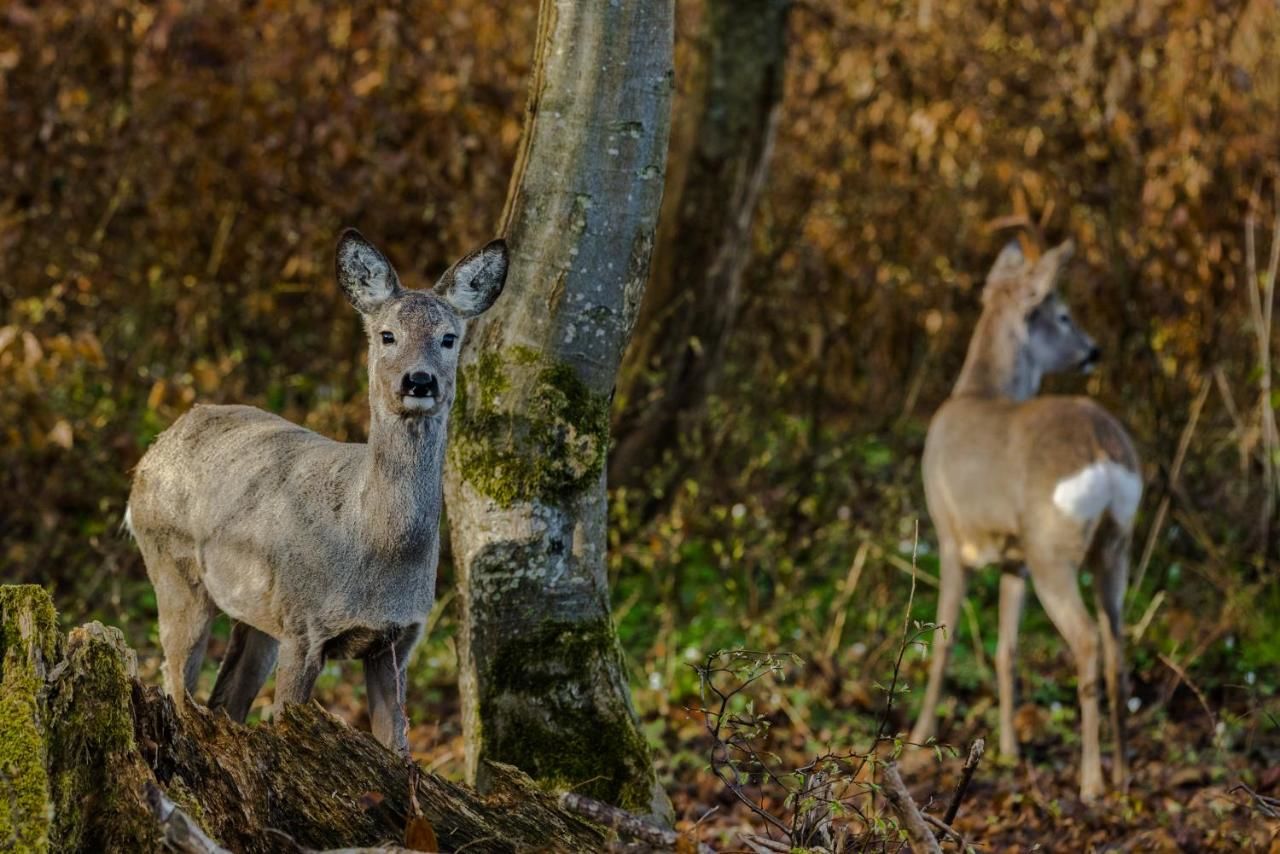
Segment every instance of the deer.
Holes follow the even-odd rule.
[[[213,621],[220,610],[235,622],[207,705],[242,723],[277,662],[273,718],[291,704],[307,703],[326,659],[361,659],[372,731],[380,743],[407,755],[406,667],[435,601],[446,433],[455,393],[458,357],[468,321],[490,308],[504,289],[508,263],[506,243],[495,239],[454,263],[430,290],[406,289],[388,259],[358,232],[348,228],[337,241],[335,266],[338,285],[362,318],[368,342],[369,441],[340,443],[249,405],[196,405],[162,433],[136,465],[124,521],[139,547],[156,596],[164,687],[180,713],[196,688]]]
[[[982,309],[954,390],[930,421],[922,462],[926,504],[938,537],[939,593],[927,687],[910,740],[921,745],[933,737],[951,637],[965,593],[967,572],[1001,563],[996,664],[1000,754],[1017,760],[1018,743],[1014,728],[1014,658],[1028,575],[1044,609],[1067,644],[1076,668],[1082,744],[1080,795],[1087,802],[1104,794],[1099,742],[1098,675],[1101,652],[1115,746],[1112,783],[1122,789],[1128,780],[1124,730],[1127,696],[1122,610],[1134,520],[1143,489],[1139,458],[1124,426],[1101,406],[1085,396],[1036,395],[1045,374],[1076,369],[1089,372],[1101,357],[1097,344],[1073,319],[1056,284],[1075,247],[1070,239],[1029,262],[1016,240],[1003,249],[989,272],[982,292]],[[1091,617],[1081,593],[1079,574],[1086,561],[1094,568],[1094,606],[1102,627]]]

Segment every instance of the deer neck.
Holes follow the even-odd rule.
[[[961,373],[952,393],[953,397],[964,396],[1021,401],[1028,399],[1038,392],[1042,376],[1027,346],[1025,321],[1014,311],[1008,309],[1001,311],[985,310],[975,329]]]
[[[386,554],[417,554],[437,542],[442,491],[442,475],[448,417],[408,418],[375,410],[372,414],[360,489],[362,524],[370,544]]]

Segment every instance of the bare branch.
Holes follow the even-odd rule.
[[[985,751],[985,742],[984,738],[978,738],[971,744],[968,756],[950,803],[944,815],[943,823],[950,826],[958,813],[973,775]]]
[[[683,837],[673,831],[664,829],[649,823],[626,811],[574,792],[566,791],[558,797],[561,806],[594,822],[611,828],[624,835],[629,836],[653,846],[671,849],[677,848]],[[714,854],[713,849],[703,843],[697,843],[698,854]]]
[[[915,850],[933,854],[941,854],[941,848],[903,782],[895,763],[890,762],[883,766],[884,789],[888,802],[897,814],[907,832]]]

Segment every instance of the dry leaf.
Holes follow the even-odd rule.
[[[436,852],[440,849],[432,823],[424,816],[417,816],[410,819],[406,827],[405,840],[405,847],[412,850],[428,852]]]
[[[69,451],[73,447],[73,432],[70,424],[65,420],[59,420],[49,432],[47,438],[49,442]]]

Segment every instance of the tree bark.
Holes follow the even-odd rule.
[[[666,814],[670,807],[656,782],[649,751],[631,703],[626,671],[611,617],[606,574],[606,501],[604,471],[609,441],[609,407],[620,356],[630,334],[645,283],[662,192],[672,84],[672,0],[543,0],[526,123],[507,205],[505,229],[512,256],[505,294],[467,335],[452,418],[446,492],[454,558],[461,584],[460,676],[469,777],[485,790],[487,760],[510,763],[531,774],[627,809]]]
[[[289,707],[278,723],[247,727],[191,702],[180,716],[169,699],[137,681],[135,659],[118,630],[94,623],[75,629],[63,643],[50,600],[42,588],[3,586],[0,590],[0,796],[0,851],[160,851],[165,831],[145,799],[147,784],[155,785],[220,846],[243,853],[287,850],[282,841],[316,849],[374,846],[403,841],[410,809],[408,764],[365,732],[352,729],[314,704]],[[559,807],[554,796],[535,787],[526,775],[505,765],[490,769],[491,794],[486,797],[430,774],[418,773],[415,796],[445,851],[600,850],[607,840],[604,831]]]
[[[712,392],[739,307],[743,269],[751,254],[750,225],[767,172],[784,80],[788,0],[704,0],[687,94],[682,97],[654,259],[653,272],[639,318],[638,333],[626,355],[621,376],[616,425],[622,431],[610,461],[610,476],[616,481],[635,480],[647,464],[659,460],[697,420],[708,392]]]

